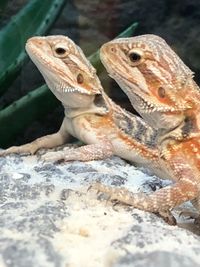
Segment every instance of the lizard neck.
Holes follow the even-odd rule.
[[[158,130],[158,145],[166,146],[165,145],[171,142],[180,143],[186,142],[191,139],[195,137],[200,136],[200,127],[199,116],[196,115],[197,111],[196,109],[192,109],[187,111],[183,114],[183,118],[184,118],[174,129],[168,128],[170,129],[162,129],[162,128]]]
[[[75,107],[73,108],[68,106],[63,103],[62,103],[64,107],[65,112],[65,116],[69,118],[74,118],[81,115],[88,114],[94,114],[103,116],[104,115],[109,113],[110,111],[110,104],[108,96],[104,93],[102,94],[98,94],[94,97],[94,101],[89,106],[81,108],[79,107]]]
[[[173,128],[165,129],[166,131],[164,132],[170,132],[178,136],[178,139],[181,140],[187,138],[189,138],[195,134],[196,136],[200,131],[200,89],[193,79],[191,79],[187,82],[187,86],[184,87],[180,92],[180,97],[184,99],[188,106],[189,107],[182,111],[179,111],[176,116],[176,114],[172,115],[171,121],[172,120],[177,116],[178,117],[179,115],[180,120],[178,124]]]

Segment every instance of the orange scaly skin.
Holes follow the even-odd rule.
[[[138,37],[116,39],[103,45],[101,49],[101,59],[111,77],[114,78],[128,96],[133,106],[137,111],[151,127],[158,130],[158,146],[160,157],[159,161],[163,169],[172,175],[175,184],[157,191],[149,195],[133,194],[123,189],[111,189],[102,185],[97,185],[97,189],[111,194],[111,197],[141,209],[162,214],[169,211],[175,207],[190,199],[200,214],[200,106],[200,92],[199,88],[193,79],[193,73],[181,60],[162,38],[154,35],[143,35]]]
[[[64,36],[50,36],[46,37],[34,37],[27,40],[26,49],[29,55],[40,71],[53,94],[62,102],[65,110],[65,116],[61,128],[57,133],[39,138],[31,143],[21,146],[8,148],[7,150],[0,152],[0,155],[6,155],[12,153],[29,153],[34,154],[40,147],[51,148],[65,143],[70,135],[82,140],[87,145],[74,149],[66,149],[62,151],[50,152],[42,156],[42,160],[52,161],[63,160],[67,161],[72,160],[80,160],[85,161],[105,158],[114,154],[143,166],[149,167],[155,173],[159,175],[161,173],[158,163],[158,153],[155,140],[157,132],[150,127],[141,119],[127,112],[117,105],[105,94],[94,69],[84,55],[81,49],[71,40]]]

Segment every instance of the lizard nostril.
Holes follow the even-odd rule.
[[[115,52],[117,50],[113,47],[111,47],[110,50],[111,52]]]

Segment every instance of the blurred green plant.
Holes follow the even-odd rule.
[[[32,0],[15,16],[12,17],[10,21],[0,32],[0,95],[4,93],[9,86],[17,76],[22,66],[23,61],[27,58],[24,47],[27,39],[32,36],[44,34],[49,28],[55,20],[61,9],[65,5],[66,0],[47,0],[43,1],[39,0]],[[1,2],[2,9],[6,5],[6,1]]]
[[[9,146],[14,137],[20,133],[33,121],[45,115],[52,111],[55,107],[59,105],[60,103],[56,98],[51,92],[45,84],[29,93],[20,99],[16,101],[4,109],[0,111],[0,147],[5,147]],[[99,50],[87,58],[93,65],[98,71],[99,75],[103,69],[99,56]],[[132,36],[138,24],[134,23],[119,35],[116,37],[127,37]]]
[[[6,7],[8,3],[9,0],[0,0],[0,15],[1,15],[3,11]]]

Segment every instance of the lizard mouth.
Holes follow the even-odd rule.
[[[121,86],[125,92],[128,96],[131,96],[131,100],[133,98],[135,99],[132,100],[133,106],[139,106],[141,111],[141,112],[145,113],[162,112],[175,112],[177,111],[175,108],[162,105],[159,106],[154,103],[151,102],[153,101],[148,100],[148,96],[139,88],[137,84],[134,84],[128,80],[125,76],[115,70],[116,71],[111,74],[109,73],[110,76],[116,80],[119,84],[123,84],[123,86]],[[134,94],[134,98],[133,96]]]
[[[165,113],[167,112],[174,113],[178,111],[181,111],[174,108],[165,106],[158,106],[153,104],[146,99],[144,98],[139,94],[135,93],[135,98],[138,103],[139,103],[140,109],[142,113],[148,113],[161,112]]]
[[[113,64],[113,62],[106,59],[106,66],[110,66],[107,69],[109,76],[115,80],[120,86],[130,99],[132,103],[133,107],[139,107],[140,111],[140,113],[145,113],[164,112],[162,113],[170,112],[172,113],[180,111],[180,109],[177,109],[163,104],[159,105],[155,103],[152,102],[149,98],[150,98],[145,91],[141,89],[139,85],[133,80],[130,81],[122,72],[117,66]]]
[[[61,82],[54,83],[54,87],[52,84],[51,89],[53,86],[53,89],[61,93],[68,93],[72,94],[76,93],[84,95],[95,95],[97,94],[93,94],[87,90],[83,88],[79,87],[80,88],[76,87],[72,87],[65,84],[61,81]]]
[[[135,72],[132,73],[131,69],[127,68],[123,61],[123,58],[120,59],[120,61],[115,57],[109,56],[107,50],[103,48],[101,54],[100,54],[102,62],[107,70],[109,76],[115,80],[129,98],[131,102],[133,107],[140,113],[144,113],[144,114],[157,112],[162,113],[167,113],[172,114],[182,112],[191,107],[183,102],[175,102],[173,98],[171,100],[174,105],[168,105],[162,102],[158,102],[155,96],[149,95],[147,87],[144,83],[140,81],[139,73]]]
[[[61,92],[66,93],[75,93],[88,94],[89,96],[89,94],[86,90],[75,88],[67,87],[61,90],[63,91]]]

